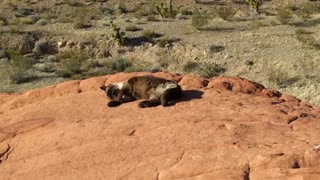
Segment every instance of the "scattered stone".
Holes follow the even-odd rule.
[[[224,46],[219,45],[215,45],[211,44],[213,45],[209,45],[206,50],[206,53],[209,54],[217,53],[223,51],[225,49]]]
[[[255,65],[254,64],[254,62],[249,60],[245,61],[245,64],[249,66]]]
[[[47,57],[47,61],[50,62],[58,62],[59,61],[57,57],[58,56],[53,55],[50,55]]]
[[[42,19],[38,20],[35,24],[39,26],[44,26],[48,24],[48,21],[45,19]]]

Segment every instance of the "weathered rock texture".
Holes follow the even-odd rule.
[[[204,79],[165,73],[155,73],[154,75],[178,81],[185,90],[185,97],[174,106],[139,109],[136,101],[113,108],[108,108],[104,92],[99,89],[100,85],[124,80],[133,76],[151,73],[131,73],[93,78],[81,81],[72,81],[44,88],[32,90],[21,94],[0,94],[0,174],[2,179],[123,179],[152,180],[179,179],[183,180],[200,179],[237,179],[241,180],[300,179],[320,179],[320,108],[275,91],[267,90],[261,85],[244,79],[233,77],[221,77],[210,79]]]

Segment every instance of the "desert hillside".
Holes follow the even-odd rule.
[[[123,73],[80,80],[70,81],[47,87],[16,94],[0,94],[0,165],[1,179],[81,179],[144,179],[149,180],[186,179],[223,179],[242,180],[301,179],[316,180],[320,178],[320,107],[305,102],[277,91],[267,89],[260,84],[237,77],[219,77],[208,79],[159,72],[155,73],[143,72],[139,73]],[[108,108],[104,92],[99,89],[101,85],[122,81],[134,76],[144,75],[149,74],[177,81],[184,88],[185,96],[173,106],[138,109],[138,101],[125,104],[115,108]]]
[[[208,78],[219,76],[238,76],[263,84],[267,87],[289,94],[320,106],[320,50],[320,2],[313,0],[250,0],[250,2],[261,2],[258,7],[246,0],[172,0],[171,10],[167,0],[38,0],[1,0],[0,5],[0,92],[21,92],[35,88],[42,87],[70,80],[79,80],[92,77],[121,72],[160,71],[187,74],[199,77]]]

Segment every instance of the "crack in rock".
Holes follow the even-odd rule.
[[[11,152],[11,150],[10,152],[11,147],[8,143],[7,146],[7,147],[3,149],[0,149],[0,164],[4,161],[8,159],[9,155]]]

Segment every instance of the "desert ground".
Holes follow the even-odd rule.
[[[177,0],[168,1],[152,0],[0,0],[0,179],[93,179],[128,180],[221,180],[265,180],[299,179],[320,180],[320,2],[304,0]],[[123,81],[142,75],[151,75],[177,82],[183,88],[184,96],[169,107],[138,108],[139,100],[112,108],[107,106],[108,101],[100,86]]]

